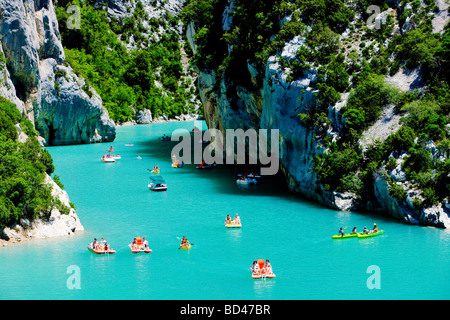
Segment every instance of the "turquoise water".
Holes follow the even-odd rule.
[[[174,142],[160,142],[157,138],[178,128],[192,129],[193,123],[185,122],[124,127],[117,129],[117,137],[114,143],[56,147],[48,148],[56,164],[56,171],[74,203],[85,230],[70,237],[36,241],[0,248],[0,299],[223,299],[227,300],[254,299],[450,299],[450,231],[407,225],[377,214],[334,211],[310,202],[288,192],[281,177],[264,178],[259,185],[249,188],[239,187],[235,181],[240,168],[220,166],[212,170],[197,170],[193,164],[181,169],[171,168],[170,152]],[[386,232],[383,236],[365,239],[330,240],[340,227],[371,227],[375,221]],[[252,280],[249,270],[252,261],[261,258],[270,260],[277,278],[264,280]],[[168,183],[168,191],[157,193],[148,190],[149,171],[155,165],[161,166],[161,174]],[[86,249],[88,243],[103,236],[118,253],[108,256],[95,255]],[[148,238],[153,252],[145,255],[132,255],[127,246],[136,235]],[[103,164],[99,160],[111,144],[123,158],[114,164]],[[233,217],[237,211],[241,217],[243,228],[231,230],[225,228],[223,222],[227,213]],[[367,270],[372,265],[378,265],[380,289],[369,289],[366,282],[371,275]],[[67,282],[71,274],[66,271],[71,266],[78,266],[80,289],[68,289]],[[189,251],[177,249],[183,234],[194,244]],[[124,147],[131,142],[135,147]]]

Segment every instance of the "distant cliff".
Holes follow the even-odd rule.
[[[448,102],[436,101],[428,105],[424,102],[436,97],[436,90],[443,86],[448,89],[448,80],[443,72],[429,62],[448,63],[448,45],[441,39],[449,36],[442,27],[431,30],[418,22],[432,7],[420,6],[414,14],[409,3],[403,5],[387,2],[375,20],[386,24],[378,31],[365,26],[367,18],[358,13],[353,21],[341,1],[318,1],[329,5],[313,7],[311,3],[297,5],[279,0],[250,7],[240,0],[217,0],[212,8],[200,0],[187,7],[186,19],[191,22],[186,29],[189,42],[197,58],[196,63],[199,70],[199,88],[208,127],[222,130],[242,128],[280,129],[280,163],[290,189],[327,206],[341,210],[368,210],[390,215],[408,223],[448,228],[450,224],[450,201],[449,197],[450,169],[449,153],[450,121],[448,114],[449,90],[441,90],[439,94]],[[436,6],[437,19],[445,17]],[[341,11],[329,11],[336,5],[342,6]],[[365,8],[354,7],[355,12],[364,12]],[[425,31],[419,31],[419,24]],[[419,45],[423,50],[419,55]]]
[[[115,137],[115,126],[113,121],[109,119],[108,113],[102,104],[100,97],[91,89],[83,91],[84,80],[79,78],[65,62],[65,56],[61,41],[56,17],[52,0],[0,0],[0,33],[1,41],[0,56],[4,56],[5,66],[0,72],[4,74],[0,86],[0,94],[17,105],[20,111],[32,121],[47,145],[61,145],[113,141]]]

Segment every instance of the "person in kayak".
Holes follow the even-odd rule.
[[[374,225],[374,226],[372,230],[372,233],[377,233],[379,230],[375,222]]]
[[[365,226],[362,232],[364,234],[368,234],[368,230],[367,230],[366,226]]]
[[[357,227],[355,226],[352,230],[352,234],[357,234]]]
[[[339,231],[339,235],[342,236],[344,236],[344,231],[342,227],[341,227]]]
[[[181,241],[180,247],[187,246],[189,245],[189,241],[188,240],[184,235]]]

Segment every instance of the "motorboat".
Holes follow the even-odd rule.
[[[167,184],[164,179],[161,176],[157,175],[159,176],[154,176],[150,177],[151,181],[152,181],[148,186],[151,191],[166,191],[167,189]]]
[[[257,183],[257,180],[253,178],[253,179],[251,178],[245,177],[241,177],[236,180],[236,183],[243,185],[249,185],[253,184],[253,185]]]

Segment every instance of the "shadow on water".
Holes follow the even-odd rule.
[[[341,211],[330,208],[317,202],[304,197],[301,194],[291,191],[288,186],[284,175],[280,169],[276,175],[270,176],[264,176],[258,180],[257,185],[240,185],[236,183],[237,175],[241,173],[253,171],[259,174],[260,166],[254,165],[221,164],[212,169],[197,169],[198,164],[193,164],[194,160],[192,156],[190,164],[185,164],[183,168],[170,168],[178,175],[186,175],[187,180],[192,174],[197,178],[204,179],[215,183],[210,184],[215,192],[225,195],[246,195],[278,198],[300,203],[306,203],[310,206],[318,208],[331,210],[337,213],[341,212],[346,215],[346,211]],[[162,141],[157,137],[152,137],[147,140],[140,143],[135,147],[136,154],[155,160],[154,164],[161,163],[171,164],[172,152],[173,148],[182,140],[176,141]],[[394,217],[374,211],[350,211],[372,220],[376,219],[381,222],[399,222]],[[191,151],[195,148],[194,144],[199,142],[194,140],[194,133],[190,133]],[[202,146],[203,150],[208,146]],[[183,137],[186,135],[179,135]]]

